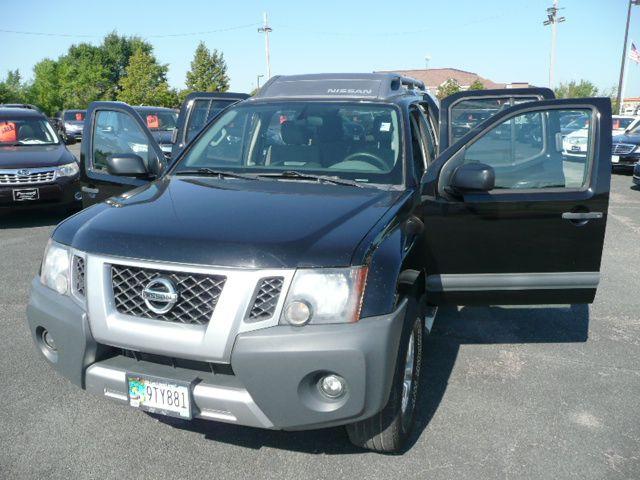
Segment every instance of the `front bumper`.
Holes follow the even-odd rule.
[[[5,185],[0,185],[0,208],[16,208],[43,207],[47,205],[69,206],[79,203],[80,199],[80,186],[79,177],[72,178],[64,177],[54,181],[53,183],[41,184]],[[15,201],[13,197],[13,190],[17,189],[21,190],[24,189],[28,190],[38,188],[38,200]]]
[[[633,170],[634,166],[640,159],[640,154],[629,154],[631,155],[620,156],[617,163],[612,162],[612,166],[614,170],[623,170],[628,171]]]
[[[406,303],[390,314],[362,319],[353,324],[316,325],[303,327],[276,326],[238,334],[233,347],[229,373],[179,367],[143,360],[125,355],[122,349],[99,344],[93,338],[84,308],[71,298],[61,296],[40,284],[37,278],[33,282],[27,314],[28,324],[38,349],[42,352],[43,348],[40,332],[46,328],[56,343],[57,351],[54,358],[44,355],[57,371],[77,385],[93,393],[127,404],[126,372],[130,372],[185,381],[195,381],[193,396],[195,417],[264,428],[298,430],[332,426],[350,423],[370,417],[382,409],[387,402],[392,382]],[[328,400],[317,389],[317,380],[326,373],[337,373],[347,381],[347,393],[338,400]]]

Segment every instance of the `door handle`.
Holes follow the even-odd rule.
[[[81,188],[82,192],[95,195],[99,193],[99,189],[95,188],[88,187],[86,186],[82,186]]]
[[[562,212],[562,218],[568,220],[575,221],[595,219],[599,219],[603,218],[603,212]]]

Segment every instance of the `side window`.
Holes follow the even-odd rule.
[[[548,109],[518,114],[494,126],[468,147],[465,151],[461,163],[481,163],[491,166],[495,173],[495,189],[584,188],[588,183],[588,176],[592,159],[591,142],[592,134],[591,109]],[[579,119],[584,128],[579,129],[564,137],[561,132],[561,120],[567,113]]]
[[[93,170],[106,171],[106,160],[110,155],[126,153],[138,154],[148,165],[149,155],[153,155],[148,138],[135,120],[125,113],[117,111],[102,110],[96,112],[96,119],[94,125],[92,151],[93,163],[91,167]]]
[[[413,157],[412,159],[417,180],[421,178],[426,168],[426,161],[419,121],[419,112],[416,110],[412,110],[410,114],[410,130],[412,145]]]
[[[449,144],[452,145],[479,124],[504,109],[517,104],[539,100],[537,97],[499,98],[488,98],[471,98],[463,99],[455,103],[450,107]]]
[[[185,134],[185,141],[188,143],[196,136],[206,123],[210,102],[208,99],[195,99],[189,115],[188,122]]]

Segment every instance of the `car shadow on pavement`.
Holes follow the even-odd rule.
[[[405,450],[409,450],[415,444],[437,410],[444,396],[461,345],[481,344],[546,343],[585,342],[588,337],[589,313],[588,304],[552,307],[468,307],[440,309],[431,334],[427,336],[424,351],[418,413],[413,434]],[[207,439],[253,449],[267,447],[316,454],[355,454],[365,452],[350,444],[344,428],[336,428],[299,432],[289,432],[264,430],[196,419],[189,421],[154,415],[150,416],[170,426],[202,434]]]
[[[46,226],[52,226],[56,225],[73,213],[71,212],[63,212],[52,210],[27,210],[23,211],[0,212],[0,229],[11,228],[15,229],[22,228],[30,228]]]

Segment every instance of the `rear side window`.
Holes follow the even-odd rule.
[[[96,112],[96,119],[93,134],[92,153],[93,163],[92,168],[101,171],[106,171],[106,160],[111,155],[130,153],[139,155],[145,163],[148,163],[151,148],[147,137],[141,128],[131,116],[122,112],[105,110]]]

